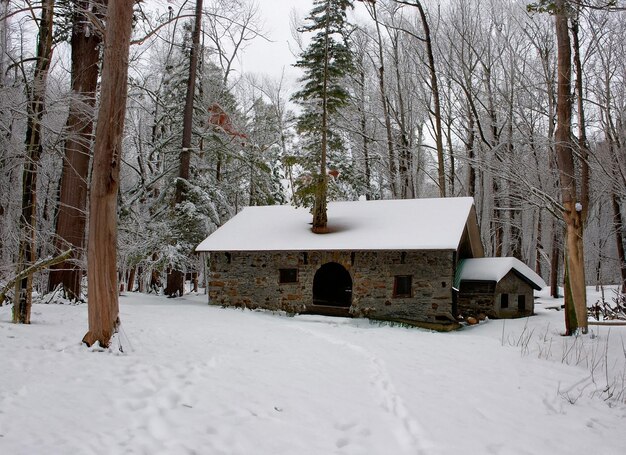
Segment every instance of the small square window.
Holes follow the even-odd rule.
[[[294,283],[298,282],[298,269],[292,268],[288,268],[290,269],[279,269],[279,280],[281,284],[284,283]]]
[[[394,290],[393,297],[412,297],[412,276],[408,275],[400,275],[394,277]]]
[[[509,307],[509,294],[501,294],[500,301],[500,305],[501,309],[505,309]]]

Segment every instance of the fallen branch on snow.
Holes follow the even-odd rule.
[[[68,250],[53,258],[41,259],[21,272],[9,281],[0,292],[0,306],[4,303],[8,291],[20,280],[43,269],[47,268],[51,266],[69,259],[73,251],[72,249],[68,249]]]

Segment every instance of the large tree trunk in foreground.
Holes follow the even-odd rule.
[[[90,201],[88,253],[88,300],[89,330],[82,341],[90,346],[97,342],[104,347],[108,346],[119,322],[118,316],[119,312],[116,256],[117,246],[117,198],[121,160],[121,145],[125,116],[127,92],[128,59],[134,0],[110,0],[107,12],[105,46],[102,74],[100,106],[96,131]]]
[[[85,239],[86,216],[88,187],[87,183],[89,168],[95,102],[98,77],[99,47],[103,38],[90,22],[87,14],[95,11],[88,11],[90,2],[83,0],[74,1],[75,15],[73,19],[72,39],[71,43],[72,51],[71,85],[72,94],[66,128],[65,155],[63,165],[60,190],[59,210],[56,222],[55,248],[59,251],[71,247],[75,253],[69,260],[55,266],[49,275],[48,290],[52,291],[62,283],[66,298],[78,301],[81,297],[81,283],[83,271],[76,261],[82,255]],[[99,9],[105,1],[100,0],[95,7]],[[96,16],[100,16],[101,11],[95,10]]]
[[[571,137],[572,96],[571,91],[571,47],[568,27],[567,6],[567,0],[556,0],[555,22],[558,51],[558,87],[557,110],[556,151],[563,208],[563,216],[566,224],[565,261],[566,275],[565,285],[566,323],[567,334],[574,334],[580,329],[583,333],[587,333],[587,316],[583,240],[583,230],[582,207],[578,202],[575,175],[574,152]],[[573,305],[573,312],[568,306]]]
[[[28,98],[28,115],[26,135],[26,153],[23,171],[22,203],[19,224],[20,236],[17,275],[21,272],[34,264],[36,259],[36,246],[35,242],[37,209],[37,173],[42,150],[41,125],[44,112],[46,85],[52,51],[52,25],[54,4],[53,0],[47,0],[42,3],[42,8],[37,47],[37,54],[31,89]],[[13,323],[29,324],[32,301],[32,282],[33,276],[31,272],[16,283],[13,313]]]

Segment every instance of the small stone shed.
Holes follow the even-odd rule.
[[[457,326],[457,294],[453,287],[458,260],[483,257],[483,251],[472,197],[435,199],[335,202],[328,204],[329,234],[313,234],[310,229],[311,215],[307,209],[287,206],[248,207],[218,229],[197,247],[197,252],[208,252],[210,265],[209,304],[282,310],[290,312],[368,317],[377,319],[401,321],[422,326],[445,329]]]
[[[522,262],[515,258],[508,257],[486,258],[463,259],[459,261],[454,286],[458,293],[458,311],[465,316],[475,316],[482,313],[492,318],[505,318],[526,317],[534,314],[534,290],[539,290],[547,285],[543,279]]]

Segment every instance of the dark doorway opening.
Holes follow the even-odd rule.
[[[348,271],[342,265],[332,262],[323,265],[319,268],[314,277],[313,286],[313,304],[310,310],[315,313],[342,316],[349,316],[349,309],[351,305],[352,297],[352,279]]]

